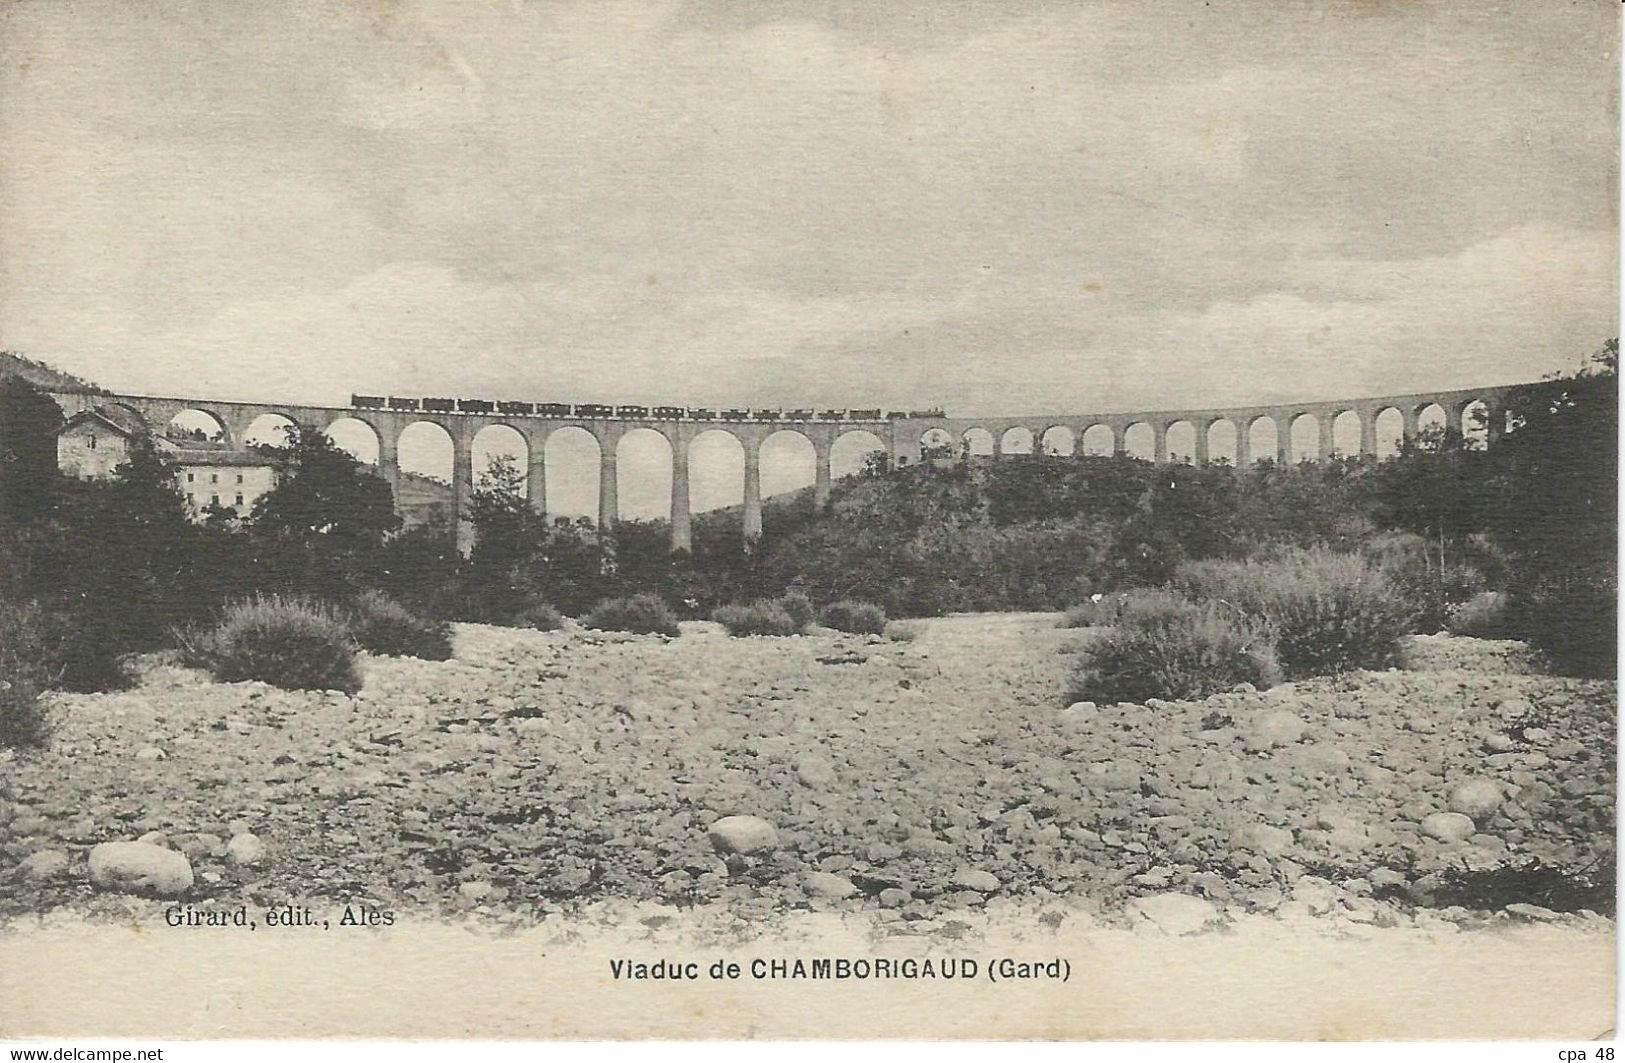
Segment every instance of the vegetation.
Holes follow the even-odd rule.
[[[1483,591],[1452,609],[1447,619],[1447,630],[1454,635],[1488,639],[1503,639],[1513,637],[1516,629],[1513,624],[1510,595],[1501,591]]]
[[[27,749],[46,745],[51,724],[40,695],[56,684],[59,677],[53,669],[60,656],[60,648],[54,644],[47,620],[35,603],[12,604],[0,602],[0,749]]]
[[[881,634],[886,630],[887,618],[885,611],[879,606],[872,603],[843,599],[826,605],[819,613],[819,621],[826,626],[850,633],[865,634]]]
[[[344,617],[331,607],[305,599],[276,596],[259,596],[227,605],[217,624],[193,650],[220,681],[256,680],[288,690],[337,690],[354,693],[361,686],[353,635]]]
[[[533,602],[518,610],[513,618],[513,626],[543,631],[553,631],[561,629],[564,623],[564,618],[555,608],[543,602]]]
[[[807,625],[798,621],[781,600],[764,600],[743,604],[731,604],[718,607],[713,614],[713,619],[722,624],[730,636],[741,637],[760,635],[771,636],[788,636],[802,633]]]
[[[423,617],[380,591],[366,591],[359,596],[351,613],[351,624],[355,640],[361,648],[375,655],[419,658],[425,660],[445,660],[452,656],[450,625],[444,621]]]
[[[1188,563],[1179,569],[1170,585],[1195,601],[1234,611],[1270,638],[1286,678],[1294,679],[1358,669],[1384,669],[1399,661],[1402,637],[1409,631],[1410,613],[1383,572],[1356,555],[1317,551],[1286,551],[1269,560]]]
[[[624,631],[639,634],[658,634],[674,638],[680,633],[677,620],[665,601],[655,594],[645,593],[628,597],[607,599],[598,603],[583,620],[585,626],[591,629]]]
[[[1196,699],[1247,684],[1262,689],[1273,685],[1281,678],[1268,635],[1256,622],[1214,603],[1198,603],[1165,591],[1141,591],[1130,595],[1123,606],[1121,623],[1084,646],[1074,676],[1075,695],[1097,701],[1144,701],[1150,698]]]

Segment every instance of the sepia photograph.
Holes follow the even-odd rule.
[[[1616,2],[972,0],[4,0],[0,30],[0,1041],[49,1046],[110,1037],[156,1041],[948,1040],[1612,1042],[1616,1002],[1620,6]]]

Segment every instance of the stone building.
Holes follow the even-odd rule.
[[[245,516],[252,511],[255,502],[275,485],[275,469],[266,459],[252,452],[204,445],[191,439],[175,440],[154,436],[154,445],[176,465],[177,484],[195,517],[200,518],[213,505],[223,506]],[[67,475],[90,479],[107,478],[130,457],[131,441],[146,430],[134,418],[115,407],[85,411],[69,419],[57,433],[58,467]]]

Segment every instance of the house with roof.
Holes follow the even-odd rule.
[[[200,519],[211,505],[222,506],[246,517],[257,501],[275,486],[275,468],[266,458],[254,452],[204,444],[196,440],[153,437],[154,445],[175,464],[177,484],[195,517]],[[65,422],[57,435],[58,465],[63,474],[88,479],[107,478],[130,457],[132,440],[148,431],[133,415],[112,405],[79,413]]]

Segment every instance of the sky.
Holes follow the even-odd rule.
[[[259,4],[20,0],[0,10],[0,344],[124,392],[336,404],[357,393],[720,406],[946,407],[954,415],[1079,412],[1335,398],[1520,381],[1572,366],[1618,330],[1618,5],[1601,0],[1531,4],[1355,2],[1160,3],[711,0],[570,3],[305,0]],[[623,454],[622,482],[632,516],[661,511],[666,457]],[[736,471],[725,454],[696,466],[698,503],[737,497]],[[586,513],[593,488],[562,476],[555,494]],[[775,458],[764,466],[772,488],[811,477]]]

